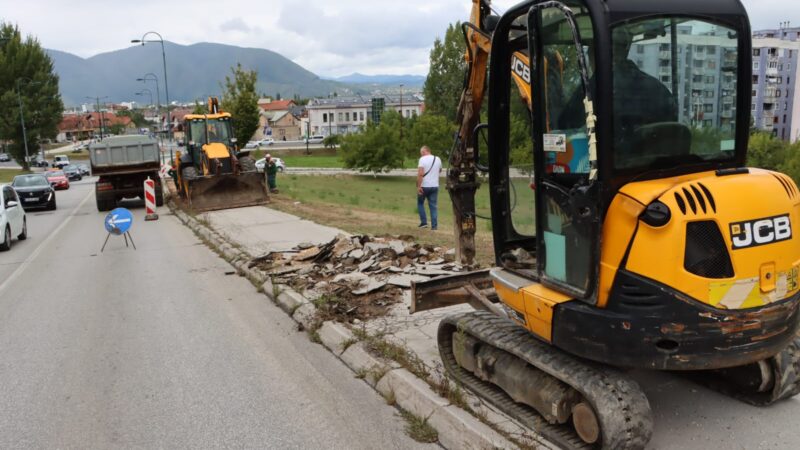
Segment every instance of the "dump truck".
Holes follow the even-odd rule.
[[[176,155],[177,176],[176,189],[192,211],[207,211],[265,204],[269,199],[264,177],[256,169],[255,160],[251,157],[248,149],[240,149],[233,134],[231,114],[220,110],[217,98],[211,97],[208,101],[208,114],[189,114],[184,117],[184,130],[187,140],[178,144],[181,148]]]
[[[452,154],[447,186],[453,198],[459,260],[467,264],[474,255],[476,173],[487,171],[495,268],[415,284],[411,308],[414,313],[467,302],[477,309],[444,317],[436,337],[444,368],[451,378],[564,449],[642,449],[648,445],[655,419],[644,391],[625,371],[635,369],[674,371],[750,405],[766,407],[800,394],[800,237],[791,229],[800,223],[800,189],[791,178],[778,172],[746,166],[749,134],[752,51],[748,16],[740,0],[654,2],[649,0],[527,0],[494,17],[489,0],[473,0],[472,17],[463,29],[467,42],[468,73],[458,115],[462,125]],[[519,91],[529,109],[530,139],[527,156],[511,153],[513,91]],[[721,108],[702,117],[693,105],[698,91]],[[509,168],[522,162],[534,167],[530,178],[513,180]],[[719,83],[699,91],[694,81],[698,72]],[[487,124],[477,124],[485,91],[487,95]]]
[[[133,135],[107,138],[97,143],[93,143],[89,148],[92,173],[99,177],[95,185],[96,201],[98,211],[108,211],[114,209],[119,201],[125,198],[144,198],[144,181],[149,178],[155,181],[156,201],[157,206],[163,205],[163,192],[159,171],[161,163],[159,146],[157,140],[144,136]]]

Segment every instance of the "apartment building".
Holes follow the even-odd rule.
[[[771,133],[781,139],[794,142],[800,139],[800,72],[798,68],[800,61],[800,27],[793,28],[783,27],[778,29],[757,31],[753,33],[753,61],[752,80],[753,84],[751,109],[755,127]]]
[[[383,99],[384,110],[393,109],[405,117],[410,117],[420,115],[424,109],[424,103],[419,95],[415,93],[410,93],[402,96],[398,95],[361,96],[343,97],[319,98],[312,99],[307,106],[310,131],[312,135],[321,135],[326,136],[336,134],[346,134],[356,132],[370,120],[380,117],[379,111],[373,111],[373,104],[380,104],[373,99]]]

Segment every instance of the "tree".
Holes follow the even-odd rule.
[[[449,121],[446,117],[426,111],[414,120],[410,121],[406,121],[408,133],[408,156],[413,159],[419,157],[419,150],[423,145],[427,145],[431,150],[434,155],[444,159],[451,149],[453,145],[456,128],[455,124]]]
[[[148,128],[151,124],[145,118],[143,113],[141,109],[135,109],[133,110],[122,110],[117,112],[117,115],[123,117],[130,117],[133,122],[137,128]]]
[[[36,38],[28,36],[23,40],[21,33],[17,26],[0,21],[0,90],[0,104],[4,110],[0,118],[0,140],[12,141],[8,148],[10,154],[24,169],[28,170],[28,163],[25,159],[25,150],[22,125],[20,119],[20,98],[22,104],[29,154],[37,153],[41,139],[54,139],[57,134],[57,125],[61,120],[64,107],[60,95],[58,85],[58,76],[54,73],[52,60],[45,52]]]
[[[749,141],[748,150],[747,165],[751,167],[756,167],[771,170],[781,170],[782,166],[787,162],[787,143],[774,137],[771,133],[759,131],[751,135]]]
[[[233,115],[233,133],[239,143],[248,142],[259,126],[258,95],[256,89],[257,71],[245,71],[239,63],[235,68],[231,68],[232,76],[226,76],[225,83],[222,87],[224,91],[222,102],[222,108]]]
[[[115,123],[117,124],[112,124],[107,127],[108,131],[109,134],[114,135],[119,135],[124,134],[125,130],[125,126],[119,123]]]
[[[343,137],[339,152],[346,168],[358,169],[363,172],[380,172],[403,167],[405,153],[400,145],[399,128],[392,125],[394,121],[399,122],[399,114],[395,111],[385,111],[380,126],[370,121],[363,129],[361,133],[348,134]],[[385,120],[388,116],[389,120]]]
[[[192,114],[197,114],[199,115],[208,113],[207,107],[206,105],[201,103],[197,100],[195,100],[195,104],[192,111]]]
[[[445,117],[451,122],[455,122],[458,104],[461,95],[466,68],[464,57],[466,49],[460,22],[449,25],[443,41],[437,38],[430,53],[430,64],[429,73],[423,88],[425,97],[426,110]]]
[[[341,141],[341,136],[337,134],[331,134],[333,135],[326,136],[323,141],[324,147],[327,148],[334,148],[339,145],[340,145]]]

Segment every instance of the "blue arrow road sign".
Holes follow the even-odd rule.
[[[133,217],[130,211],[124,208],[117,208],[108,213],[104,221],[105,228],[110,234],[121,235],[127,232],[130,228],[133,221]]]

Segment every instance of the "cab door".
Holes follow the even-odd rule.
[[[3,186],[3,200],[6,213],[11,230],[12,238],[17,236],[22,233],[23,210],[19,200],[14,189],[9,186]]]
[[[538,272],[542,283],[574,297],[593,303],[599,247],[599,228],[598,187],[592,103],[594,84],[590,63],[591,45],[591,21],[580,1],[548,2],[532,7],[528,15],[528,35],[531,58],[531,79],[534,102],[532,109],[535,171]]]

